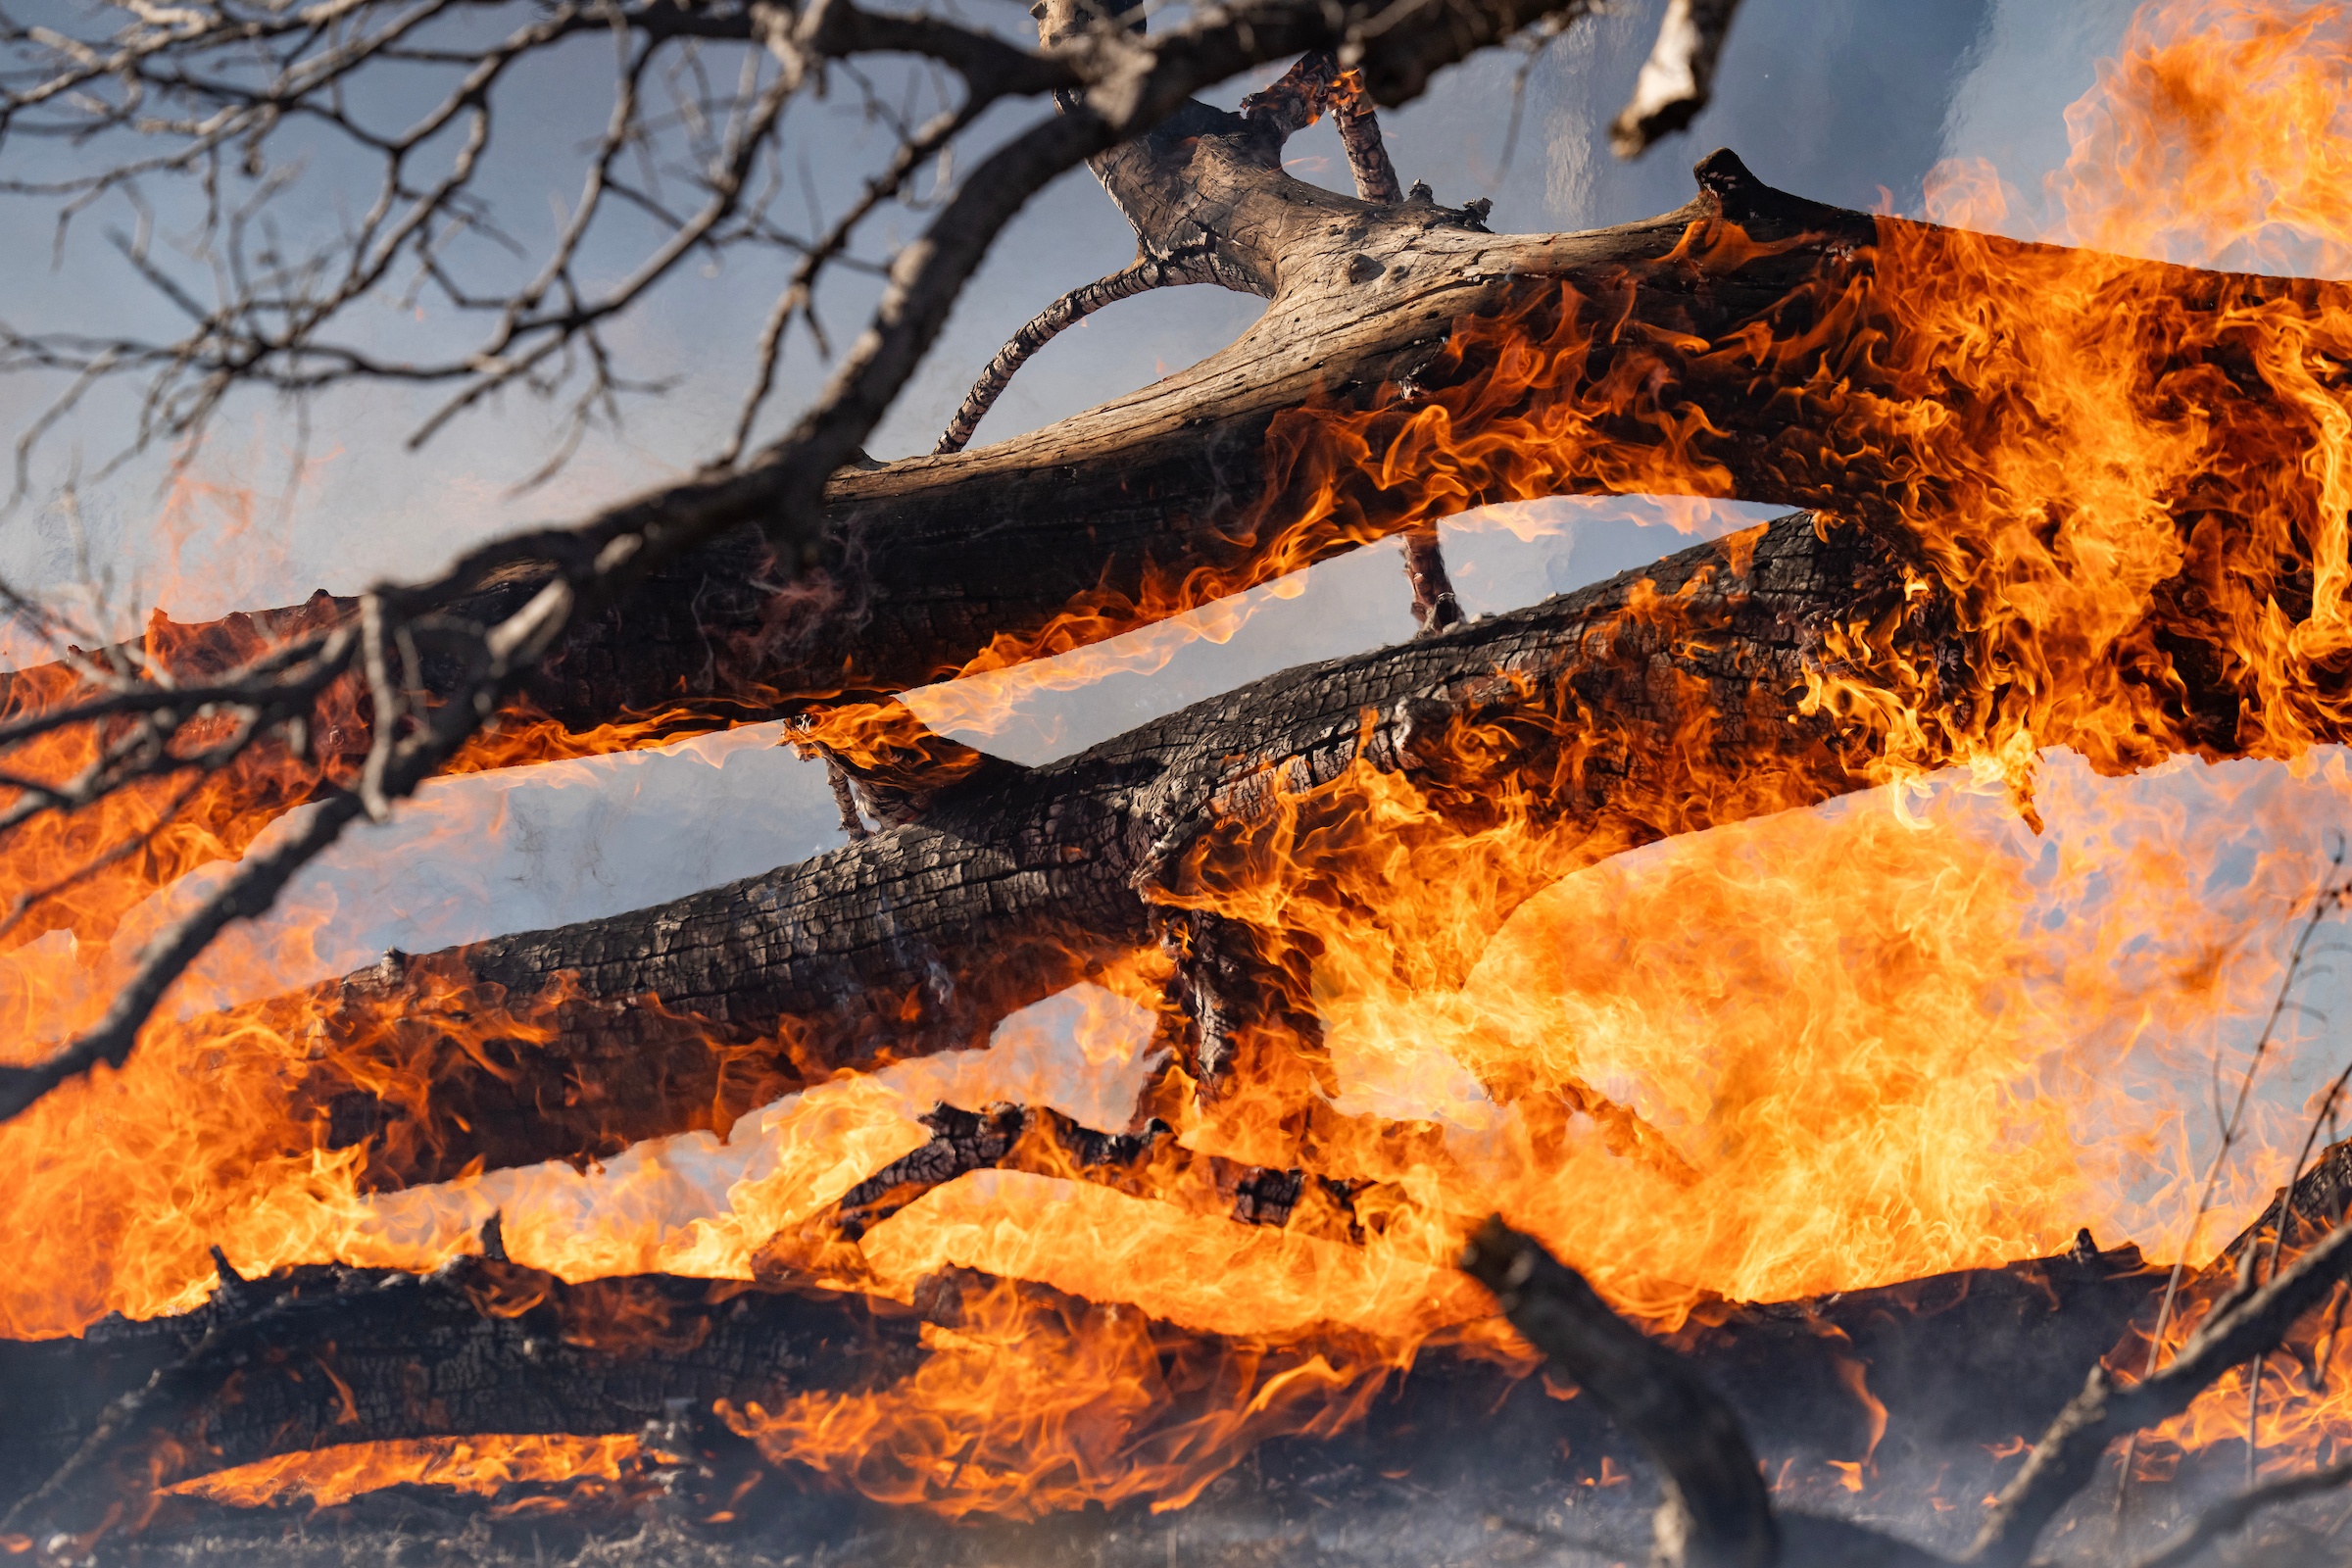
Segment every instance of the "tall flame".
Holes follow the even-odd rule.
[[[514,1257],[573,1279],[654,1268],[748,1279],[766,1266],[902,1300],[959,1269],[1000,1280],[927,1334],[930,1361],[887,1389],[749,1402],[725,1417],[765,1450],[890,1500],[1013,1514],[1140,1496],[1179,1506],[1268,1432],[1331,1431],[1427,1345],[1515,1353],[1452,1262],[1466,1219],[1497,1209],[1578,1264],[1620,1308],[1668,1330],[1721,1298],[1775,1300],[2054,1251],[2082,1226],[2204,1257],[2231,1227],[2189,1224],[2208,1146],[2180,1087],[2246,1054],[2246,1021],[2280,978],[2275,937],[2312,884],[2311,821],[2344,819],[2352,769],[2328,744],[2352,727],[2352,296],[2330,286],[2208,285],[2132,256],[2339,270],[2352,192],[2334,88],[2352,69],[2352,15],[2333,3],[2281,13],[2226,0],[2148,7],[2094,91],[2068,115],[2075,154],[2053,187],[2070,251],[1882,219],[1875,250],[1826,273],[1795,311],[1713,344],[1670,346],[1705,373],[1751,376],[1801,406],[1785,456],[1792,482],[1909,547],[1910,604],[1940,607],[1952,659],[1907,661],[1888,623],[1846,626],[1816,662],[1805,706],[1870,738],[1880,789],[1829,808],[1797,782],[1740,780],[1742,819],[1620,855],[1628,840],[1562,843],[1536,785],[1499,789],[1475,822],[1368,758],[1315,788],[1271,784],[1260,811],[1201,841],[1161,898],[1259,929],[1297,957],[1321,1039],[1268,1032],[1272,1072],[1201,1092],[1150,1054],[1162,1024],[1148,957],[1114,983],[1144,1019],[1119,1048],[1189,1152],[1307,1173],[1349,1195],[1331,1226],[1249,1226],[1230,1212],[1034,1171],[978,1171],[927,1193],[850,1242],[794,1250],[796,1227],[921,1140],[925,1063],[816,1086],[760,1113],[626,1156],[600,1175],[551,1169],[364,1198],[362,1161],[295,1115],[291,1080],[358,1029],[397,1037],[398,1012],[334,1026],[299,1001],[154,1026],[127,1070],[64,1091],[0,1135],[22,1182],[5,1210],[27,1242],[0,1299],[10,1334],[73,1333],[102,1311],[169,1312],[202,1298],[214,1242],[247,1271],[326,1256],[429,1267],[500,1209]],[[1372,412],[1312,409],[1287,427],[1285,495],[1313,494],[1294,540],[1351,534],[1350,497],[1367,484],[1427,513],[1573,486],[1725,495],[1724,433],[1601,340],[1575,300],[1456,326],[1453,352],[1492,367],[1453,391]],[[2275,1183],[2303,1131],[2294,1094],[2271,1096],[2246,1135],[2218,1208],[2234,1222]],[[869,766],[964,765],[887,711],[837,714],[813,737]],[[2302,1373],[2306,1396],[2271,1395],[2281,1450],[2316,1451],[2347,1429]],[[1989,171],[1949,168],[1930,186],[1936,216],[1989,225],[2007,211]],[[1760,254],[1736,223],[1696,222],[1675,262],[1726,276]],[[2229,1434],[2237,1390],[2200,1403],[2167,1439],[2190,1447]],[[544,1026],[473,1001],[483,1039]],[[1157,609],[1191,609],[1223,583],[1158,584]],[[1672,629],[1679,603],[1652,591],[1627,613]],[[975,671],[1054,650],[1028,643],[985,655]],[[1052,637],[1091,641],[1084,605]],[[385,1090],[430,1097],[427,1071]],[[1002,681],[967,710],[1001,713]]]

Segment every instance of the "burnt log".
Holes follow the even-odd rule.
[[[184,1528],[200,1504],[161,1490],[282,1454],[340,1445],[475,1436],[637,1434],[651,1423],[691,1429],[734,1470],[707,1485],[724,1498],[761,1468],[787,1494],[823,1487],[806,1471],[729,1443],[724,1411],[812,1391],[873,1392],[911,1376],[924,1361],[923,1324],[959,1324],[982,1302],[1012,1291],[1053,1334],[1136,1333],[1135,1314],[964,1274],[927,1281],[911,1307],[851,1296],[649,1276],[573,1285],[489,1258],[466,1258],[426,1277],[313,1267],[259,1281],[228,1280],[209,1305],[180,1319],[102,1323],[80,1340],[0,1344],[0,1376],[35,1417],[0,1432],[1,1533]],[[1721,1387],[1768,1458],[1859,1455],[1871,1446],[1872,1412],[1854,1396],[1852,1358],[1874,1355],[1869,1391],[1886,1409],[1881,1467],[1901,1475],[1956,1465],[1991,1472],[1982,1449],[2055,1414],[2083,1368],[2152,1308],[2159,1284],[2128,1247],[1764,1307],[1723,1304],[1678,1338],[1697,1371]],[[1457,1460],[1481,1475],[1481,1507],[1557,1493],[1563,1464],[1588,1478],[1631,1457],[1625,1441],[1590,1399],[1561,1399],[1521,1362],[1426,1352],[1407,1376],[1385,1372],[1378,1354],[1354,1363],[1355,1376],[1386,1387],[1359,1421],[1282,1449],[1251,1468],[1443,1479]],[[1345,1333],[1262,1347],[1157,1323],[1141,1328],[1169,1367],[1243,1364],[1267,1379],[1314,1354],[1346,1358]],[[1144,1424],[1182,1422],[1203,1387],[1177,1380]],[[1509,1439],[1491,1455],[1467,1437],[1500,1429]]]
[[[1356,768],[1404,778],[1427,808],[1430,843],[1522,812],[1533,853],[1514,868],[1518,897],[1624,849],[1875,784],[1894,737],[1886,713],[1804,702],[1811,681],[1929,670],[1942,686],[1899,734],[1910,765],[1951,761],[1994,719],[1951,601],[1918,582],[1873,529],[1797,514],[1532,608],[1262,680],[1050,765],[1026,769],[940,744],[908,747],[886,786],[902,823],[821,857],[639,912],[387,961],[303,1004],[330,1020],[303,1100],[328,1110],[340,1144],[374,1137],[374,1181],[438,1180],[478,1158],[494,1165],[608,1152],[651,1135],[718,1124],[812,1074],[985,1043],[999,1018],[1160,941],[1172,906],[1212,907],[1273,854],[1263,835],[1341,858],[1363,832]],[[2236,728],[2248,674],[2221,675],[2228,628],[2187,596],[2149,616],[2180,649],[2214,649],[2217,659],[2182,659],[2149,694],[2170,706],[2163,727],[2130,735],[2046,723],[2040,743],[2075,743],[2109,769],[2175,754],[2244,755],[2264,739]],[[1404,970],[1431,986],[1458,984],[1488,933],[1393,933]],[[2081,677],[2138,683],[2150,632],[2112,640]],[[430,1096],[388,1108],[362,1088],[391,1078],[433,1085]],[[1221,1073],[1222,1039],[1199,1039],[1194,1077]],[[1304,978],[1284,972],[1269,990],[1298,993]],[[483,1027],[500,1007],[518,1027]]]
[[[1266,316],[1231,347],[1173,377],[1057,424],[977,450],[845,470],[827,488],[823,543],[812,560],[778,564],[748,527],[651,572],[624,603],[578,626],[531,677],[509,724],[544,717],[574,733],[638,720],[614,745],[896,692],[1081,646],[1481,504],[1564,494],[1665,489],[1834,510],[1879,530],[1889,554],[1979,593],[1974,540],[1950,537],[1951,485],[1921,430],[1979,426],[1986,450],[2066,440],[2037,408],[1956,385],[1908,301],[1963,275],[1983,280],[1989,318],[2041,305],[2033,280],[2062,271],[2077,254],[1830,208],[1770,189],[1726,152],[1701,162],[1697,199],[1660,218],[1578,235],[1492,235],[1473,210],[1338,196],[1282,172],[1283,121],[1195,106],[1096,164],[1152,256],[1214,255],[1217,281],[1274,297]],[[2136,385],[2161,416],[2200,419],[2214,460],[2178,503],[2189,562],[2166,593],[2194,600],[2223,589],[2233,485],[2254,453],[2291,446],[2305,415],[2266,377],[2245,327],[2250,311],[2318,320],[2343,304],[2343,286],[2097,259]],[[367,750],[366,712],[348,699],[318,723],[327,760],[299,789],[259,777],[206,808],[205,832],[281,811]],[[252,616],[159,630],[147,649],[166,669],[218,663],[252,639]],[[543,572],[510,567],[452,608],[458,617],[496,618],[536,590]],[[2229,684],[2230,653],[2159,640],[2139,653],[2158,685],[2170,661],[2205,660],[2190,684]],[[2288,607],[2309,600],[2309,558],[2232,563]],[[57,702],[73,671],[51,666],[11,677],[8,710]],[[2230,701],[2161,740],[2229,747],[2242,715]],[[546,755],[488,740],[462,766]],[[103,932],[115,916],[96,906],[42,918]],[[323,599],[274,617],[307,625],[349,605]],[[1908,403],[1924,417],[1890,421],[1884,411]]]
[[[751,1108],[798,1077],[985,1043],[999,1018],[1156,943],[1162,906],[1200,894],[1250,858],[1250,836],[1299,804],[1336,823],[1335,854],[1348,842],[1347,781],[1359,766],[1407,777],[1429,802],[1432,838],[1494,823],[1500,801],[1517,798],[1548,851],[1521,869],[1521,898],[1583,864],[1670,835],[1831,797],[1871,783],[1881,737],[1790,710],[1820,638],[1851,617],[1900,601],[1902,580],[1869,534],[1799,515],[1526,611],[1265,679],[1048,766],[978,765],[929,795],[918,818],[802,863],[638,912],[386,962],[324,991],[268,1005],[327,1019],[304,1097],[357,1140],[369,1136],[377,1182],[439,1180],[477,1158],[496,1165],[594,1153]],[[1484,933],[1405,956],[1436,984],[1459,983]],[[431,1096],[371,1108],[364,1085],[429,1081]],[[1195,1077],[1229,1071],[1227,1044],[1196,1041]],[[1932,654],[1933,617],[1915,616]]]

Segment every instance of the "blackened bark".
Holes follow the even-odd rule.
[[[1487,234],[1476,212],[1415,199],[1381,205],[1315,189],[1280,171],[1280,126],[1194,104],[1161,128],[1097,161],[1105,185],[1152,242],[1274,302],[1242,340],[1187,370],[1061,423],[973,451],[841,471],[827,488],[827,546],[789,582],[749,529],[658,571],[625,605],[581,626],[526,688],[526,706],[575,731],[670,709],[672,729],[778,715],[836,699],[886,696],[950,676],[982,655],[1003,663],[1090,643],[1479,504],[1621,486],[1606,470],[1475,459],[1442,465],[1444,483],[1431,485],[1419,414],[1441,404],[1472,412],[1508,348],[1588,334],[1591,350],[1571,372],[1527,396],[1615,409],[1596,427],[1629,454],[1658,449],[1668,424],[1689,436],[1687,458],[1733,497],[1836,510],[1880,530],[1897,556],[1910,551],[1905,513],[1937,499],[1907,432],[1870,428],[1866,409],[1879,367],[1921,357],[1901,312],[1872,304],[1933,283],[1942,250],[1977,247],[2002,267],[2054,252],[1848,212],[1772,191],[1726,153],[1701,162],[1697,200],[1661,218],[1578,235]],[[2171,315],[2128,311],[2118,319],[2144,338],[2150,378],[2198,401],[2217,431],[2280,423],[2277,394],[2213,326],[2249,300],[2332,309],[2342,286],[2143,265],[2121,271],[2118,291],[2163,294]],[[538,585],[527,569],[483,587],[473,610],[511,609]],[[364,713],[323,738],[329,754],[355,758],[368,745]],[[1917,276],[1883,270],[1879,241],[1898,231],[1914,251]],[[1760,367],[1744,348],[1760,329],[1804,349]],[[255,788],[235,808],[270,815],[286,807],[282,788]],[[175,630],[179,644],[233,643],[221,624]],[[2230,744],[2235,708],[2201,715],[2219,746]],[[1479,418],[1464,411],[1455,430],[1474,441]]]
[[[713,1400],[776,1402],[796,1392],[878,1389],[921,1365],[920,1323],[951,1322],[995,1282],[960,1274],[928,1283],[912,1310],[842,1296],[806,1296],[715,1282],[644,1277],[569,1286],[529,1269],[473,1258],[424,1278],[320,1267],[229,1286],[200,1312],[146,1324],[110,1320],[74,1341],[0,1344],[0,1373],[33,1418],[0,1428],[0,1506],[10,1531],[78,1530],[141,1518],[153,1488],[301,1448],[391,1439],[528,1433],[631,1433],[688,1410],[708,1430]],[[2126,1250],[2068,1255],[1772,1306],[1721,1306],[1674,1341],[1732,1402],[1767,1456],[1857,1454],[1870,1443],[1871,1413],[1852,1394],[1853,1358],[1870,1362],[1870,1390],[1888,1409],[1883,1464],[1984,1465],[1980,1448],[2050,1419],[2085,1367],[2153,1308],[2155,1281]],[[1522,1368],[1428,1354],[1357,1430],[1315,1442],[1315,1467],[1399,1473],[1449,1451],[1488,1452],[1473,1437],[1506,1425],[1514,1439],[1483,1460],[1488,1488],[1556,1492],[1564,1449],[1587,1471],[1627,1448],[1592,1400],[1548,1398]],[[1170,1357],[1214,1365],[1230,1343],[1166,1324],[1149,1330]],[[1082,1334],[1094,1307],[1022,1286]],[[1312,1355],[1312,1340],[1274,1358]]]
[[[478,1155],[495,1165],[597,1152],[696,1123],[716,1103],[746,1109],[794,1075],[983,1044],[998,1019],[1155,940],[1153,909],[1227,875],[1281,796],[1305,797],[1346,830],[1347,800],[1313,801],[1360,761],[1410,778],[1430,802],[1433,833],[1491,823],[1501,796],[1524,794],[1550,853],[1530,858],[1522,897],[1584,863],[1660,838],[1863,787],[1879,739],[1790,710],[1815,638],[1827,627],[1895,603],[1901,580],[1870,536],[1800,515],[1518,612],[1265,679],[1044,768],[990,761],[931,795],[919,818],[809,860],[654,908],[384,964],[343,983],[348,1017],[308,1090],[358,1136],[377,1135],[378,1180],[438,1180]],[[406,1117],[354,1105],[352,1080],[380,1076],[387,1054],[416,1070],[420,1038],[452,998],[475,1037],[485,1004],[537,1021],[544,1041],[501,1040],[497,1073],[477,1071],[455,1044],[435,1049],[432,1101]],[[1455,983],[1484,933],[1442,963],[1435,983]],[[368,1033],[387,1010],[400,1018],[395,1040]]]

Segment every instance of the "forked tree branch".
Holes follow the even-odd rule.
[[[504,704],[529,670],[580,620],[621,601],[650,571],[737,525],[760,522],[787,570],[798,571],[818,555],[825,479],[853,459],[935,339],[958,293],[1006,221],[1054,175],[1159,124],[1195,91],[1266,59],[1338,44],[1376,96],[1398,102],[1418,92],[1438,66],[1506,37],[1560,6],[1560,0],[1463,0],[1434,8],[1408,0],[1333,9],[1307,0],[1258,0],[1238,10],[1213,9],[1150,39],[1102,22],[1046,52],[1053,70],[1081,85],[1062,91],[1062,111],[1012,138],[983,162],[898,259],[871,323],[815,401],[784,437],[745,467],[631,500],[576,525],[511,536],[471,550],[436,579],[381,586],[369,596],[382,622],[359,642],[379,649],[511,567],[539,566],[549,573],[528,601],[498,623],[471,632],[470,673],[430,716],[410,714],[414,729],[389,741],[379,735],[366,781],[371,806],[408,795]],[[118,1060],[169,985],[227,921],[257,913],[299,865],[323,849],[358,812],[356,805],[332,804],[287,852],[236,878],[172,939],[149,950],[101,1029],[0,1082],[0,1114],[14,1114],[98,1060]],[[829,4],[767,33],[790,81],[826,54]],[[322,653],[331,632],[296,644],[303,658]]]
[[[1000,350],[975,383],[934,450],[934,456],[961,452],[1013,374],[1053,337],[1102,307],[1152,288],[1189,283],[1218,283],[1247,292],[1261,292],[1256,279],[1221,267],[1213,228],[1201,239],[1169,245],[1166,234],[1132,212],[1138,220],[1140,259],[1119,272],[1068,292],[1030,320]],[[1240,119],[1250,127],[1271,133],[1274,148],[1326,112],[1334,116],[1360,198],[1389,205],[1403,199],[1372,107],[1353,73],[1343,71],[1331,50],[1316,50],[1303,55],[1275,84],[1243,100]]]
[[[1271,128],[1279,138],[1288,138],[1327,113],[1333,117],[1359,198],[1386,205],[1401,201],[1404,194],[1382,135],[1375,111],[1352,73],[1344,70],[1331,51],[1308,52],[1272,85],[1244,99],[1240,111],[1246,120]]]

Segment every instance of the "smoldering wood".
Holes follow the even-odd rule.
[[[1980,1529],[1969,1556],[1993,1568],[2023,1568],[2038,1539],[2063,1506],[2089,1482],[2110,1440],[2154,1425],[2186,1409],[2195,1396],[2228,1371],[2276,1347],[2297,1319],[2326,1300],[2352,1271],[2352,1228],[2340,1227],[2320,1238],[2274,1278],[2256,1287],[2250,1277],[2221,1292],[2212,1308],[2175,1356],[2134,1384],[2123,1385],[2102,1365],[2092,1366],[2080,1392],[2053,1420],[2016,1477],[2001,1492]]]
[[[777,1401],[795,1392],[879,1389],[920,1365],[923,1322],[956,1323],[965,1303],[996,1283],[960,1272],[926,1283],[911,1309],[857,1298],[651,1276],[571,1286],[520,1266],[469,1257],[427,1276],[312,1267],[258,1281],[229,1280],[209,1305],[177,1319],[102,1323],[80,1340],[0,1344],[0,1373],[40,1418],[0,1431],[0,1483],[15,1530],[86,1529],[114,1512],[119,1530],[154,1502],[150,1490],[273,1455],[330,1445],[442,1436],[635,1433],[651,1421],[689,1428],[713,1475],[697,1484],[722,1497],[758,1469],[786,1496],[824,1489],[803,1473],[766,1464],[709,1414],[713,1399]],[[1850,1358],[1873,1356],[1870,1389],[1891,1411],[1881,1465],[1991,1469],[1981,1448],[2052,1412],[2081,1369],[2154,1306],[2149,1275],[2129,1248],[2058,1257],[1773,1306],[1717,1305],[1674,1341],[1720,1387],[1768,1456],[1846,1456],[1867,1447],[1871,1416],[1850,1391]],[[1589,1477],[1632,1455],[1591,1399],[1560,1399],[1525,1367],[1432,1351],[1377,1400],[1360,1428],[1285,1445],[1251,1470],[1305,1480],[1289,1505],[1313,1513],[1337,1494],[1369,1497],[1398,1475],[1481,1488],[1481,1507],[1556,1494],[1566,1470]],[[1170,1325],[1150,1328],[1166,1355],[1213,1362],[1229,1342]],[[148,1519],[146,1535],[165,1538],[216,1516],[209,1505],[178,1498]],[[1019,1286],[1086,1333],[1093,1305]],[[1336,1343],[1313,1335],[1291,1355]]]
[[[1956,1559],[1864,1526],[1775,1511],[1739,1413],[1690,1357],[1636,1331],[1540,1244],[1490,1217],[1465,1249],[1461,1266],[1492,1292],[1505,1316],[1552,1365],[1581,1382],[1664,1472],[1653,1561],[1663,1568],[1797,1562],[1887,1568],[1933,1568]],[[2207,1314],[2174,1358],[2133,1383],[2120,1385],[2109,1370],[2113,1354],[2092,1357],[2082,1391],[2056,1415],[2017,1475],[1986,1505],[1986,1517],[1960,1561],[2017,1568],[2032,1557],[2058,1514],[2097,1475],[2109,1440],[2179,1414],[2226,1371],[2279,1345],[2296,1320],[2332,1297],[2352,1267],[2352,1230],[2327,1224],[2299,1257],[2259,1286],[2247,1263],[2280,1214],[2336,1203],[2346,1146],[2338,1145],[2308,1179],[2301,1176],[2192,1283]],[[2333,1490],[2352,1478],[2352,1466],[2333,1466],[2250,1489],[2208,1509],[2146,1563],[2183,1563],[2268,1507]],[[2085,1230],[2073,1256],[2093,1262],[2100,1256]],[[2161,1318],[2133,1324],[2138,1333],[2161,1333]]]
[[[264,1457],[340,1444],[463,1433],[632,1433],[681,1398],[706,1411],[715,1398],[774,1397],[779,1389],[867,1387],[901,1376],[920,1360],[916,1317],[827,1298],[648,1276],[568,1286],[547,1274],[472,1258],[426,1276],[334,1267],[301,1268],[268,1280],[230,1283],[200,1312],[149,1324],[108,1320],[82,1340],[0,1345],[10,1387],[33,1419],[11,1423],[4,1449],[11,1497],[7,1528],[85,1531],[150,1502],[148,1489]]]
[[[2352,1463],[2343,1463],[2284,1478],[2253,1488],[2209,1508],[2174,1541],[2139,1561],[2135,1568],[2181,1568],[2201,1557],[2222,1541],[2245,1529],[2261,1511],[2327,1493],[2352,1483]]]

